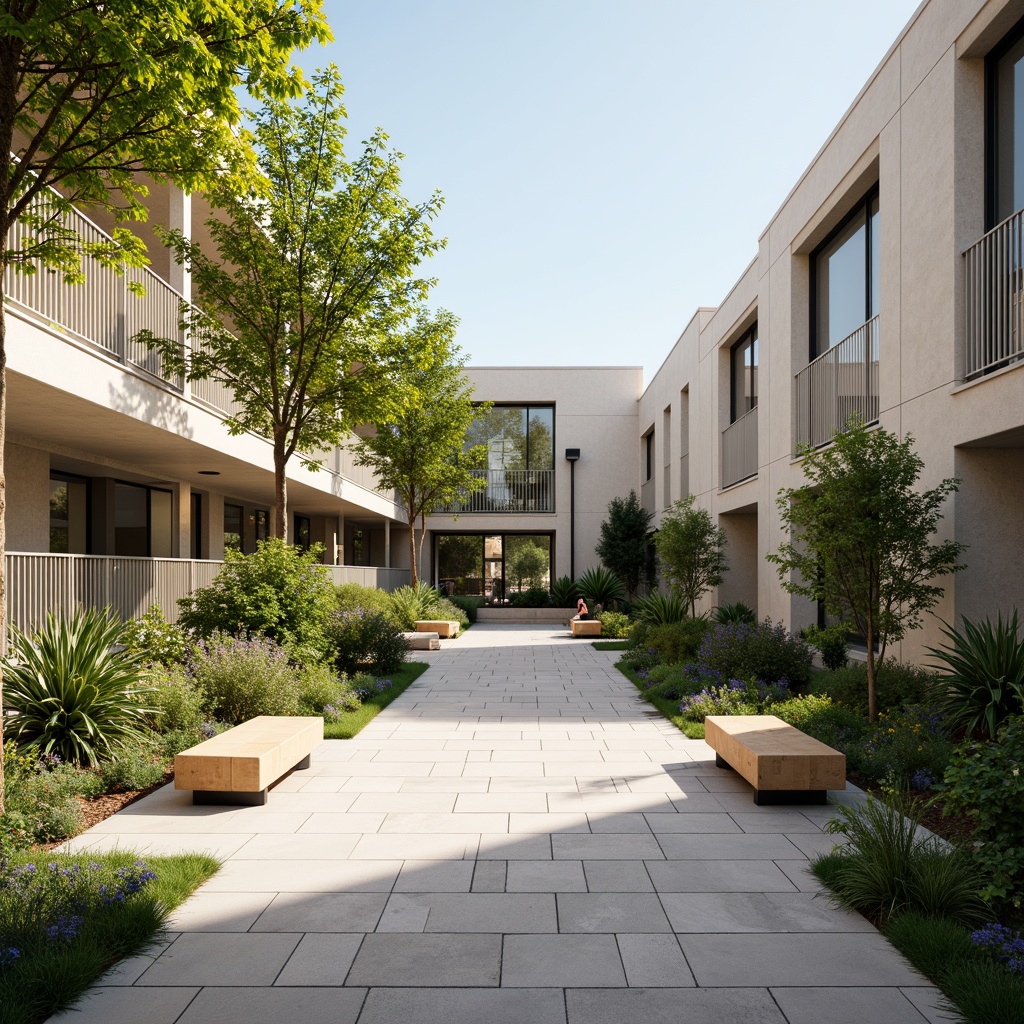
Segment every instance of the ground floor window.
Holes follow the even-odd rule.
[[[224,549],[242,552],[242,524],[243,510],[242,506],[225,503],[224,508]]]
[[[475,595],[484,596],[489,603],[504,603],[514,595],[532,588],[550,589],[553,546],[553,535],[541,533],[529,534],[435,534],[434,543],[435,586],[449,594]]]
[[[151,557],[172,557],[173,545],[173,497],[170,491],[116,481],[114,485],[114,554],[122,556]]]
[[[70,475],[52,474],[50,478],[49,506],[50,516],[50,536],[49,549],[51,553],[87,553],[88,484],[86,479]]]

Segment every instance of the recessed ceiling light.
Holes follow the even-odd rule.
[[[199,475],[214,476],[221,475],[220,471],[210,470],[198,470]]]

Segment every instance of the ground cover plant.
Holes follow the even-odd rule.
[[[429,666],[422,662],[406,662],[386,680],[375,680],[369,677],[372,688],[361,693],[359,706],[349,710],[345,710],[331,716],[330,721],[325,718],[324,734],[326,739],[347,739],[355,735],[382,710],[405,691]]]
[[[33,1024],[74,1003],[89,985],[116,961],[146,951],[159,937],[167,915],[217,870],[219,862],[203,853],[139,860],[128,852],[76,856],[22,853],[0,860],[0,1024]]]

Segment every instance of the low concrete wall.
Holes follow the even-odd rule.
[[[567,625],[574,613],[573,609],[563,608],[494,608],[480,607],[477,613],[477,622],[482,623],[517,623],[556,624]]]

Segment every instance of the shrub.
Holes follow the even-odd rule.
[[[711,626],[706,620],[688,618],[678,622],[654,627],[647,632],[646,644],[657,652],[662,662],[669,665],[684,664],[694,659],[699,651]]]
[[[879,711],[892,711],[906,704],[924,704],[934,701],[933,675],[925,669],[885,659],[878,664],[876,671],[876,703]],[[820,674],[815,678],[813,687],[816,692],[824,692],[831,696],[834,702],[866,715],[868,706],[867,673],[866,666],[861,664]]]
[[[532,608],[542,608],[550,606],[550,594],[544,587],[532,586],[527,590],[518,592],[512,596],[510,602],[513,607]]]
[[[922,790],[929,789],[942,778],[953,752],[953,745],[949,728],[933,707],[917,705],[909,705],[899,710],[879,713],[877,724],[867,734],[859,769],[871,779],[887,782],[889,786],[899,789],[912,788]]]
[[[397,589],[389,595],[392,610],[391,615],[402,630],[413,630],[415,621],[430,618],[429,610],[436,604],[440,596],[430,585],[420,579],[416,587],[406,586]]]
[[[1020,931],[1014,932],[1007,926],[994,922],[990,922],[972,933],[971,940],[973,944],[995,962],[1004,965],[1008,971],[1019,974],[1024,974],[1024,936]]]
[[[471,624],[477,622],[477,613],[480,607],[484,606],[485,600],[482,596],[476,595],[453,595],[447,599],[454,606],[462,612],[466,620],[466,624]]]
[[[352,611],[360,609],[365,612],[374,611],[379,612],[390,618],[395,620],[396,626],[401,624],[397,618],[391,596],[388,592],[375,587],[369,587],[354,583],[347,583],[336,587],[337,607],[344,611]]]
[[[330,707],[342,711],[355,709],[360,704],[351,684],[343,678],[339,678],[331,667],[326,665],[304,667],[299,676],[298,683],[298,699],[299,713],[305,715],[324,715],[326,708]]]
[[[726,685],[705,687],[682,699],[680,706],[681,715],[693,721],[703,721],[707,715],[760,714],[773,710],[775,704],[784,700],[788,694],[783,681],[771,685],[755,680],[748,681],[733,679]]]
[[[205,692],[180,665],[151,672],[146,679],[153,688],[151,700],[154,709],[154,726],[161,732],[184,731],[196,733],[207,715],[206,705],[207,701]]]
[[[120,641],[132,655],[137,655],[142,662],[154,664],[169,665],[183,662],[188,654],[187,634],[181,627],[166,620],[159,606],[153,604],[144,615],[125,624]]]
[[[301,673],[289,660],[288,651],[267,636],[240,637],[225,633],[214,633],[211,637],[200,642],[194,650],[190,668],[193,678],[204,694],[204,705],[213,717],[232,724],[238,724],[260,715],[296,715],[299,709],[298,695]]]
[[[787,699],[772,706],[771,713],[829,746],[842,751],[847,755],[848,767],[852,770],[860,770],[860,753],[867,724],[863,716],[845,707],[833,703],[832,699],[826,695],[806,694]]]
[[[838,807],[840,817],[829,822],[826,832],[845,834],[851,842],[826,856],[830,861],[822,875],[840,904],[884,922],[906,910],[971,924],[983,921],[987,911],[978,894],[982,879],[971,856],[963,850],[946,850],[937,838],[919,834],[920,814],[903,800],[887,804],[870,797],[863,805]],[[819,859],[811,865],[818,874]]]
[[[408,644],[401,632],[385,615],[376,612],[365,614],[360,611],[340,611],[333,614],[327,623],[327,634],[336,668],[348,676],[364,669],[383,674],[394,672],[404,662],[408,649]]]
[[[603,638],[622,639],[628,638],[630,632],[631,622],[629,616],[618,612],[610,611],[601,611],[597,617],[602,627],[601,631]]]
[[[755,611],[740,601],[735,603],[721,606],[715,609],[713,616],[714,621],[722,624],[735,623],[744,623],[750,625],[756,625],[757,620]]]
[[[622,583],[616,575],[603,567],[597,567],[589,570],[582,575],[577,582],[577,587],[580,594],[586,600],[592,614],[599,610],[598,605],[603,608],[610,607],[625,598],[625,589]]]
[[[965,618],[961,631],[946,627],[943,632],[950,642],[939,648],[928,649],[945,669],[938,681],[937,698],[945,715],[954,726],[962,726],[968,735],[981,734],[989,738],[995,737],[1000,724],[1010,716],[1024,714],[1024,640],[1018,636],[1018,615],[1016,609],[1005,623],[1000,613],[995,626],[988,618],[977,624]]]
[[[428,618],[440,620],[455,621],[459,623],[461,630],[469,625],[471,620],[463,608],[450,599],[439,595],[433,605],[428,608]],[[547,592],[543,591],[545,602],[547,599]]]
[[[812,675],[812,659],[810,647],[787,632],[782,625],[773,626],[769,619],[759,625],[737,624],[714,624],[705,634],[696,657],[693,672],[695,677],[710,686],[721,686],[733,679],[756,679],[768,684],[785,682],[794,692],[806,687]]]
[[[821,655],[823,667],[827,670],[836,670],[845,668],[849,661],[848,652],[847,629],[842,625],[831,625],[823,628],[813,625],[803,630],[803,636],[805,640],[818,650]]]
[[[554,607],[567,608],[575,607],[577,600],[580,595],[577,583],[567,576],[563,576],[553,581],[551,588],[551,602]]]
[[[4,721],[4,730],[22,746],[29,746],[43,753],[57,753],[62,760],[91,765],[137,736],[151,709],[144,702],[149,689],[139,682],[140,658],[117,645],[123,626],[110,610],[80,609],[68,620],[49,613],[45,627],[30,636],[12,627],[9,656],[4,659],[4,705],[9,714]]]
[[[1024,717],[1016,716],[1005,721],[995,740],[975,745],[965,744],[958,749],[945,773],[946,807],[951,812],[964,812],[974,818],[976,827],[976,858],[989,879],[982,895],[993,901],[1009,901],[1019,908],[1024,894],[1024,815],[1020,812],[1024,803]]]
[[[108,791],[129,791],[142,790],[161,782],[165,776],[165,765],[154,758],[155,751],[151,748],[142,747],[125,750],[103,766],[103,782]]]
[[[239,635],[262,635],[293,651],[304,660],[323,658],[327,652],[324,629],[327,618],[337,602],[333,586],[318,559],[323,549],[317,546],[304,551],[273,538],[258,544],[255,553],[246,556],[234,551],[226,552],[224,565],[212,584],[179,601],[181,626],[205,638],[217,633]]]
[[[638,620],[654,626],[672,624],[681,622],[688,618],[688,607],[682,599],[674,595],[665,596],[658,591],[652,591],[649,595],[636,601],[633,607],[633,613]]]

